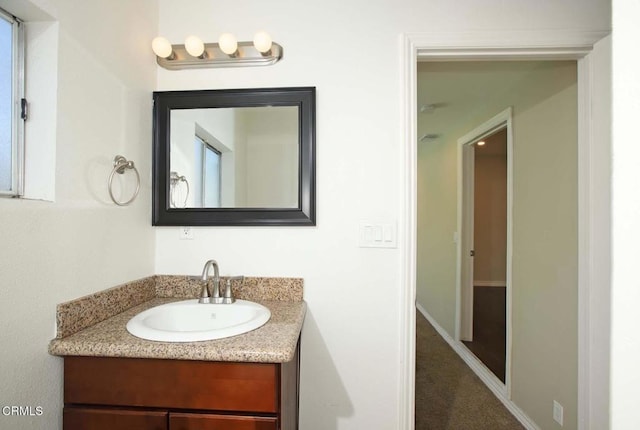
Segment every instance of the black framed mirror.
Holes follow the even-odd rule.
[[[247,226],[270,225],[315,226],[315,87],[295,87],[288,88],[176,91],[154,92],[153,129],[153,226]]]

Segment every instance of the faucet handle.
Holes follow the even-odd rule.
[[[226,285],[224,294],[223,303],[228,303],[226,304],[234,303],[235,299],[232,294],[231,287],[231,282],[234,281],[242,281],[244,280],[244,276],[232,276],[234,277],[230,277],[226,278]]]
[[[204,304],[205,303],[211,303],[211,298],[209,295],[206,281],[201,281],[202,285],[201,290],[198,301],[198,303]]]

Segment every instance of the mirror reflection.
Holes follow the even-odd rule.
[[[190,109],[172,109],[170,113],[170,208],[297,208],[299,192],[299,121],[298,106],[261,106],[249,107]]]

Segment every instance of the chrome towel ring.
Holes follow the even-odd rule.
[[[108,191],[111,198],[114,203],[119,206],[125,206],[130,204],[137,196],[139,192],[140,186],[140,178],[138,170],[137,170],[133,161],[129,161],[124,157],[120,155],[116,155],[113,162],[114,167],[109,176],[108,181]],[[122,174],[128,169],[132,169],[136,176],[136,182],[137,182],[135,191],[133,195],[129,200],[122,202],[119,201],[114,197],[112,189],[114,175],[115,173]]]
[[[187,204],[188,199],[190,190],[188,181],[185,176],[180,175],[176,172],[172,171],[170,174],[170,183],[171,187],[170,192],[170,207],[175,208],[185,208]],[[181,183],[184,183],[186,190],[185,194],[181,200],[180,206],[177,206],[174,198],[174,194],[178,194],[178,196],[182,197],[182,193],[180,192],[179,187]]]

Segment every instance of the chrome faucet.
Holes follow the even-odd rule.
[[[201,280],[203,284],[198,303],[222,303],[223,299],[220,295],[219,283],[220,281],[218,263],[214,260],[208,260],[205,264],[203,270]],[[209,292],[208,285],[208,274],[211,267],[213,267],[214,270],[213,287],[211,292]]]

